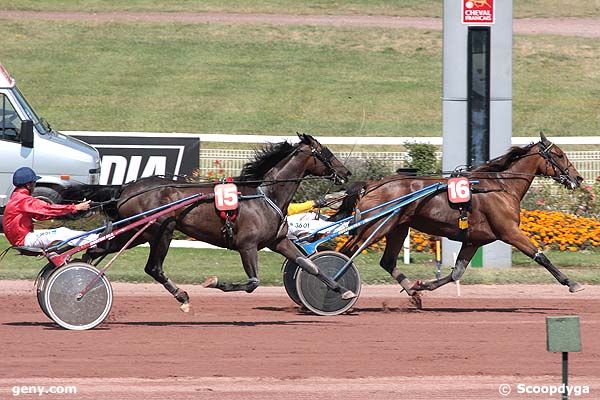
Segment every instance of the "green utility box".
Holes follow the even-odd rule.
[[[547,350],[550,352],[581,352],[580,325],[580,321],[578,316],[559,316],[557,317],[546,317],[547,337]]]
[[[476,252],[471,261],[470,266],[473,268],[482,268],[483,266],[483,247],[480,247]]]

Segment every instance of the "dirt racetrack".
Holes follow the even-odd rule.
[[[573,295],[560,285],[538,286],[462,286],[459,298],[454,284],[425,295],[423,311],[416,311],[395,286],[365,286],[353,312],[338,317],[323,317],[302,313],[287,297],[282,288],[260,288],[253,294],[230,294],[193,286],[185,287],[192,297],[192,312],[181,314],[175,301],[158,285],[113,284],[115,295],[113,308],[107,322],[94,330],[79,332],[60,329],[45,317],[38,308],[31,281],[0,281],[0,399],[13,398],[14,386],[76,386],[77,394],[62,395],[46,394],[43,398],[80,399],[397,399],[500,399],[500,384],[511,385],[513,399],[544,399],[561,397],[536,394],[517,393],[519,383],[534,389],[561,383],[561,355],[546,352],[545,317],[553,315],[580,315],[583,352],[570,355],[570,385],[588,386],[589,392],[573,398],[600,399],[600,287],[588,287],[582,292]],[[37,394],[20,394],[21,398],[38,398]]]

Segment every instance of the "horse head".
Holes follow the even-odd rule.
[[[319,143],[316,139],[309,135],[297,133],[300,139],[299,148],[298,146],[299,151],[312,155],[312,159],[308,164],[306,171],[309,174],[320,176],[332,175],[335,183],[343,183],[347,181],[351,173],[334,155],[328,148]]]
[[[544,175],[549,177],[562,184],[569,189],[573,190],[581,185],[584,180],[569,160],[564,152],[557,146],[546,138],[543,132],[540,132],[540,142],[538,143],[539,153],[545,162],[541,172]]]

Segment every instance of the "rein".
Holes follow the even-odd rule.
[[[155,190],[169,188],[181,189],[192,188],[206,188],[215,187],[213,186],[219,182],[197,182],[199,183],[164,184],[151,187],[137,192],[131,195],[121,202],[120,207],[127,202],[132,199],[143,194],[145,194]],[[312,177],[312,176],[300,178],[286,179],[258,180],[248,181],[238,180],[234,180],[230,183],[243,186],[251,186],[254,184],[258,184],[261,186],[270,186],[285,182],[300,182],[310,180],[330,179],[335,177],[335,174],[321,177]],[[95,207],[100,207],[120,200],[114,197],[113,199],[102,202],[93,203]]]

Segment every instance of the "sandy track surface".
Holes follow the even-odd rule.
[[[590,394],[576,397],[583,399],[600,399],[600,287],[588,287],[575,295],[559,285],[497,286],[462,286],[459,298],[454,284],[425,295],[423,311],[416,311],[395,286],[366,286],[351,313],[334,317],[321,317],[304,313],[288,298],[282,288],[260,288],[253,294],[224,293],[195,286],[185,286],[192,297],[192,312],[181,314],[175,301],[158,285],[114,284],[114,305],[107,322],[94,330],[79,332],[62,330],[44,316],[37,306],[31,281],[0,281],[0,341],[2,348],[0,367],[0,398],[11,398],[14,386],[76,386],[77,395],[45,395],[44,398],[109,399],[365,399],[499,399],[498,387],[508,383],[515,392],[518,385],[560,385],[560,355],[546,352],[545,317],[552,315],[580,315],[584,352],[571,355],[571,385],[588,386]],[[526,399],[549,398],[516,393],[509,398]]]
[[[74,12],[1,11],[0,11],[0,19],[28,19],[33,18],[55,20],[102,21],[173,22],[185,23],[254,24],[293,25],[318,25],[395,28],[414,28],[440,30],[442,26],[442,19],[436,18],[401,17],[360,15],[311,15],[265,14],[216,13],[148,12],[100,12],[96,13]],[[546,34],[591,37],[600,37],[600,19],[586,18],[527,18],[514,20],[513,27],[515,34]]]

